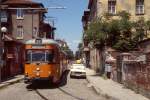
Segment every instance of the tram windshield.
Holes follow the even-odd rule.
[[[53,50],[49,51],[39,51],[35,50],[37,51],[31,51],[31,50],[27,52],[26,61],[29,62],[43,62],[54,63],[55,59],[54,61],[55,58],[54,57],[54,51]]]
[[[32,52],[32,59],[33,63],[35,61],[45,61],[46,60],[45,57],[45,53],[43,52]]]

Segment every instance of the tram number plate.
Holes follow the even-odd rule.
[[[38,49],[45,48],[45,46],[41,45],[35,45],[31,47],[33,48],[36,49],[34,48]]]

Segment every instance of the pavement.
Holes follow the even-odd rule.
[[[8,86],[18,82],[24,79],[24,75],[17,75],[7,80],[0,83],[0,89]]]
[[[135,92],[130,89],[125,88],[123,85],[113,81],[114,80],[108,79],[106,79],[102,77],[95,73],[96,72],[92,70],[87,68],[86,70],[87,74],[87,80],[92,86],[96,93],[103,96],[107,98],[109,98],[113,100],[150,100],[150,99],[149,99],[145,97],[140,94],[135,93]]]

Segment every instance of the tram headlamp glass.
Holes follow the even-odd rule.
[[[40,76],[40,74],[38,73],[35,74],[38,76]]]
[[[50,74],[51,74],[50,70],[49,73]]]
[[[37,71],[41,70],[39,69],[41,68],[36,68]]]

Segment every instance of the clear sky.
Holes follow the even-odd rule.
[[[54,17],[55,17],[55,27],[57,28],[56,33],[56,38],[58,38],[66,40],[70,48],[74,51],[78,50],[77,49],[78,44],[82,39],[82,25],[81,18],[83,14],[84,10],[86,10],[88,4],[88,0],[33,0],[36,1],[41,2],[43,3],[45,7],[60,6],[64,6],[68,8],[64,9],[49,9],[47,16]]]

